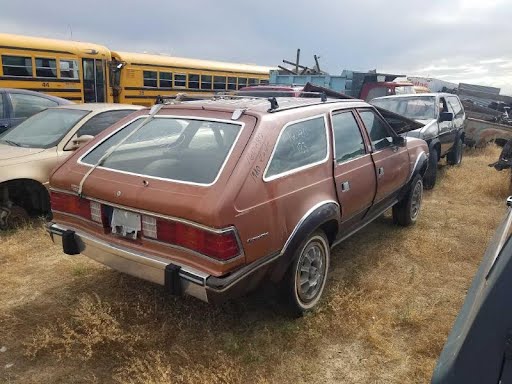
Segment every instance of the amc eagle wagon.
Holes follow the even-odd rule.
[[[419,216],[423,190],[422,179],[428,163],[428,147],[423,140],[398,136],[373,106],[359,100],[334,100],[323,98],[275,98],[267,99],[222,96],[212,99],[162,104],[137,112],[129,122],[120,123],[106,130],[60,165],[50,178],[53,221],[47,225],[51,238],[69,255],[82,254],[119,271],[162,285],[172,294],[188,294],[208,302],[218,302],[241,295],[264,282],[277,282],[292,311],[299,314],[316,306],[324,289],[329,269],[331,248],[391,208],[394,222],[403,226],[413,224]]]

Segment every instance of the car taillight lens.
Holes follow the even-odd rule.
[[[70,214],[82,217],[91,220],[91,208],[90,203],[87,199],[79,198],[78,196],[65,193],[51,191],[51,208],[52,210]]]
[[[142,218],[142,231],[144,236],[150,238],[189,249],[207,256],[224,261],[235,257],[239,255],[241,251],[234,230],[229,230],[222,233],[217,233],[205,230],[194,226],[144,215]]]

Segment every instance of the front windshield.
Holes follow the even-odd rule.
[[[436,115],[435,106],[435,97],[430,96],[426,97],[410,96],[412,97],[393,97],[371,100],[371,104],[414,120],[426,120],[435,119]]]
[[[90,111],[70,109],[48,109],[34,115],[10,130],[0,137],[0,141],[10,145],[15,146],[34,148],[50,148],[56,145],[69,131],[72,127]]]

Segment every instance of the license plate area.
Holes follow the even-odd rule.
[[[111,232],[116,235],[134,240],[137,239],[137,236],[141,229],[141,215],[139,214],[116,208],[114,208],[112,213],[111,226]]]

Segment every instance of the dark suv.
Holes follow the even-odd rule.
[[[216,302],[240,295],[255,287],[264,279],[280,282],[293,310],[300,313],[314,307],[322,295],[329,267],[330,249],[393,206],[393,220],[404,227],[417,221],[422,199],[422,177],[428,164],[428,147],[423,140],[397,136],[375,108],[360,100],[330,100],[290,98],[261,99],[221,97],[193,102],[177,102],[140,111],[131,121],[111,127],[73,155],[52,174],[50,183],[53,220],[48,229],[54,242],[60,244],[66,254],[83,254],[115,269],[166,286],[171,293],[192,295],[206,301]]]
[[[465,111],[457,95],[446,93],[426,93],[411,95],[398,95],[371,99],[371,104],[425,124],[422,128],[407,132],[407,137],[418,137],[428,142],[430,153],[430,159],[429,166],[424,179],[425,188],[430,189],[435,186],[437,175],[437,164],[440,159],[446,157],[449,165],[459,165],[462,159],[465,134]]]

